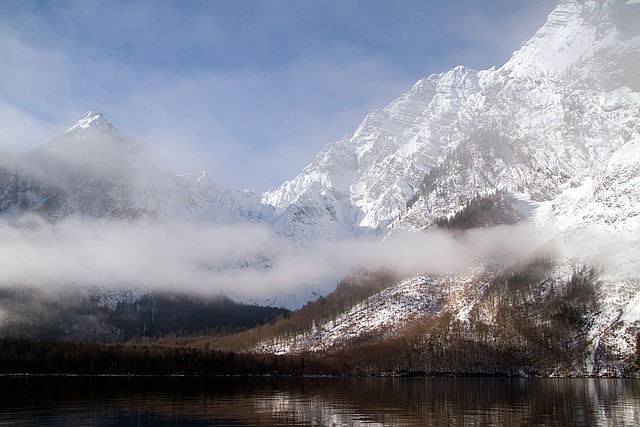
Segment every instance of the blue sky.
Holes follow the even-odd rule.
[[[369,110],[383,107],[406,91],[419,79],[461,65],[479,69],[502,65],[523,42],[534,34],[558,1],[554,0],[334,0],[91,1],[57,1],[2,0],[0,10],[0,151],[25,151],[43,143],[70,126],[87,110],[100,110],[118,129],[146,141],[153,161],[176,173],[207,170],[220,188],[249,188],[260,192],[275,187],[298,174],[324,145],[354,131]]]

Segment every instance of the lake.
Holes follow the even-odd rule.
[[[136,377],[0,377],[0,426],[33,425],[204,426],[435,426],[458,425],[543,425],[610,426],[640,425],[640,380],[602,379],[410,378],[322,378]]]

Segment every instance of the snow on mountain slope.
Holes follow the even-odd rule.
[[[440,275],[422,275],[407,277],[371,296],[334,317],[314,324],[311,329],[300,332],[292,337],[277,337],[261,341],[252,350],[257,352],[278,354],[333,351],[348,346],[352,340],[375,340],[398,336],[410,328],[446,312],[455,313],[460,320],[465,321],[469,312],[479,300],[487,286],[489,278],[510,264],[490,262],[480,256],[474,266],[465,272]]]
[[[438,162],[438,173],[426,177],[418,198],[393,226],[403,228],[419,228],[427,225],[437,217],[446,215],[475,193],[485,194],[491,188],[528,193],[536,201],[550,201],[564,192],[593,180],[596,186],[591,205],[585,210],[602,211],[595,205],[604,203],[617,213],[617,228],[637,228],[636,208],[638,200],[633,188],[633,174],[639,160],[634,147],[638,144],[638,132],[640,77],[630,78],[629,71],[640,63],[640,37],[626,38],[626,30],[615,25],[617,17],[624,15],[640,18],[640,7],[626,5],[622,2],[593,2],[563,1],[551,15],[546,25],[502,68],[487,72],[481,80],[482,91],[463,106],[459,122],[450,137],[453,142],[444,152]],[[573,54],[564,56],[561,51],[547,57],[538,53],[554,50],[549,46],[561,46]],[[587,221],[585,212],[583,219],[593,225],[607,227],[612,222],[604,219]],[[616,199],[623,195],[628,198],[628,209],[619,210]],[[593,27],[593,15],[597,15],[597,32]]]
[[[526,75],[535,75],[540,74],[561,78],[564,74],[572,72],[586,64],[607,68],[606,57],[627,50],[620,41],[638,43],[634,39],[640,36],[640,29],[637,24],[638,7],[621,0],[561,0],[555,10],[550,14],[546,24],[527,42],[522,47],[503,68],[515,74]],[[633,60],[621,62],[619,57],[614,66],[633,65]],[[630,76],[633,71],[633,67],[622,72]]]
[[[453,70],[421,80],[407,93],[384,109],[372,111],[352,135],[325,147],[311,164],[297,177],[263,196],[263,203],[271,205],[288,218],[287,227],[293,220],[302,223],[300,232],[301,236],[332,238],[349,231],[356,234],[371,231],[380,232],[396,216],[401,212],[425,174],[434,166],[444,147],[450,143],[448,136],[464,99],[479,90],[477,72],[459,66]]]
[[[384,109],[370,113],[352,136],[327,146],[299,176],[263,197],[263,203],[273,205],[280,212],[314,205],[318,208],[305,210],[305,225],[322,228],[331,210],[342,212],[328,220],[334,229],[349,217],[355,233],[366,231],[379,235],[424,229],[440,218],[451,216],[476,197],[491,194],[496,188],[512,194],[531,206],[529,220],[548,233],[555,248],[558,266],[549,279],[558,283],[569,280],[576,265],[587,264],[600,268],[598,295],[600,310],[590,315],[590,366],[581,372],[599,373],[596,357],[604,346],[622,359],[634,350],[640,300],[640,39],[640,4],[623,0],[562,0],[544,25],[503,67],[478,72],[461,67],[417,82],[414,88]],[[402,330],[408,319],[426,309],[419,301],[438,292],[422,289],[415,298],[414,281],[402,281],[337,317],[290,341],[261,342],[263,351],[283,352],[327,349],[358,337]],[[467,280],[456,280],[460,286],[454,294],[462,304],[451,310],[464,320],[483,289],[479,275]],[[397,305],[406,298],[415,301],[413,305]]]
[[[420,80],[411,90],[383,109],[372,111],[353,134],[325,147],[300,175],[263,196],[262,203],[276,209],[276,229],[285,235],[300,239],[334,238],[345,233],[384,235],[390,230],[422,228],[441,216],[450,215],[472,198],[498,188],[530,195],[536,201],[552,200],[568,188],[579,186],[590,178],[598,182],[619,182],[605,166],[618,149],[637,140],[640,47],[640,7],[616,0],[602,1],[563,0],[551,14],[546,24],[501,68],[478,72],[461,67]],[[618,155],[632,168],[638,158]],[[602,201],[604,196],[602,187],[597,193]]]
[[[176,176],[151,164],[144,144],[136,139],[121,135],[101,113],[89,111],[63,134],[33,151],[21,156],[3,157],[1,172],[3,192],[0,202],[3,213],[35,212],[51,219],[59,219],[78,214],[98,218],[146,218],[158,220],[196,218],[202,209],[216,198],[218,191],[204,173],[197,177],[187,176]]]
[[[286,340],[279,338],[271,341],[261,342],[254,351],[277,354],[296,353],[307,351],[322,351],[339,345],[343,345],[351,339],[369,335],[391,335],[413,320],[418,320],[423,317],[433,316],[439,309],[442,297],[433,280],[423,276],[404,279],[395,286],[384,290],[379,293],[352,307],[347,311],[323,324],[316,325],[308,332],[299,334],[291,339]],[[393,326],[393,331],[389,330]]]

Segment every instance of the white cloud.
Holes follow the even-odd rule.
[[[478,254],[490,251],[517,258],[536,245],[530,229],[522,227],[497,228],[469,233],[462,239],[456,239],[443,232],[416,233],[394,237],[383,242],[346,241],[323,242],[305,251],[276,236],[264,227],[246,224],[233,225],[129,222],[88,222],[78,219],[70,219],[54,224],[47,223],[37,217],[26,216],[12,222],[0,221],[0,287],[23,286],[54,290],[71,286],[138,287],[145,289],[190,292],[196,294],[227,294],[247,298],[269,298],[284,293],[293,293],[304,285],[315,284],[325,292],[331,291],[336,282],[353,269],[383,267],[406,275],[427,272],[440,273],[465,270]],[[245,260],[249,260],[249,266],[243,266]]]
[[[0,97],[0,119],[3,123],[2,129],[0,133],[0,151],[17,152],[27,151],[47,141],[61,131],[56,124],[47,123],[37,119],[27,112],[23,111],[10,102],[6,101]]]

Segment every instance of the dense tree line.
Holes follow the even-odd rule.
[[[206,375],[453,375],[585,375],[584,362],[593,350],[587,335],[595,312],[599,311],[599,284],[596,270],[578,266],[566,280],[552,279],[553,261],[541,256],[528,263],[507,269],[483,286],[482,293],[465,320],[446,310],[435,316],[418,321],[407,329],[391,338],[361,336],[339,347],[320,353],[306,353],[295,355],[252,354],[253,347],[261,340],[285,337],[306,331],[316,322],[329,319],[394,282],[394,277],[382,271],[356,274],[340,283],[336,292],[307,305],[299,311],[283,314],[276,320],[237,335],[180,342],[175,336],[165,341],[140,341],[136,343],[111,345],[7,338],[0,339],[0,373],[151,375],[162,374]],[[612,357],[605,343],[600,343],[597,354],[591,355],[595,365]],[[639,371],[640,353],[636,359],[626,361],[620,372],[624,375]]]
[[[566,281],[548,279],[553,263],[545,258],[538,258],[529,263],[505,271],[490,282],[466,320],[459,319],[452,312],[442,311],[435,317],[420,321],[402,333],[387,339],[361,337],[339,348],[322,353],[306,353],[295,355],[252,354],[245,345],[273,328],[279,333],[292,327],[287,318],[236,336],[236,350],[215,345],[106,345],[86,343],[39,341],[16,338],[0,338],[0,374],[17,373],[143,375],[171,374],[194,375],[320,375],[378,376],[383,375],[487,375],[491,376],[538,375],[584,375],[583,364],[590,347],[586,332],[590,328],[591,314],[599,310],[597,273],[592,269],[578,266]],[[623,375],[637,373],[640,362],[640,355],[634,360],[629,360],[621,371]],[[323,313],[321,307],[327,307],[327,302],[315,302],[311,313]],[[346,295],[354,284],[342,283]],[[606,359],[607,348],[602,344],[600,350]],[[280,329],[274,326],[284,321]],[[334,312],[328,309],[323,315]],[[384,281],[378,278],[381,287]]]
[[[436,225],[441,228],[457,230],[464,230],[473,228],[494,226],[504,224],[514,224],[522,219],[522,215],[517,208],[515,199],[507,193],[499,190],[497,190],[492,194],[482,197],[478,195],[473,199],[467,202],[461,210],[451,217],[440,218],[435,221]]]
[[[83,375],[272,375],[339,374],[318,360],[307,360],[302,356],[285,356],[259,355],[185,347],[140,346],[130,345],[108,345],[89,343],[37,341],[20,338],[2,338],[0,342],[0,374],[45,374],[62,375],[66,374]]]
[[[121,343],[135,338],[144,337],[156,338],[168,335],[219,334],[236,333],[270,321],[280,315],[290,313],[286,309],[254,305],[242,304],[223,296],[205,298],[183,294],[146,294],[138,298],[116,300],[114,304],[105,304],[102,294],[84,293],[78,290],[60,290],[56,295],[33,289],[16,288],[0,290],[0,309],[4,314],[0,329],[0,336],[24,337],[39,340],[71,340],[81,342]]]

